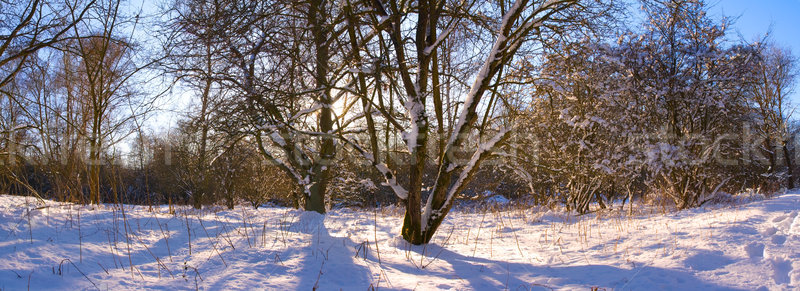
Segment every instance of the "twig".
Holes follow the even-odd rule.
[[[222,261],[225,266],[228,267],[228,266],[226,262],[219,251],[217,247],[217,241],[216,241],[212,240],[212,246],[215,251]],[[200,221],[201,226],[209,239],[210,237],[210,235],[207,230],[202,221],[198,218],[199,223]],[[217,236],[217,240],[219,239],[219,236]]]
[[[321,277],[323,274],[323,269],[325,264],[325,260],[324,259],[321,265],[320,270],[318,274],[318,276],[313,287],[312,286],[312,290],[317,290],[319,287],[319,281]]]
[[[62,269],[62,264],[66,261],[73,265],[73,267],[87,279],[97,290],[102,290],[84,273],[69,259],[63,259],[59,265],[59,275],[61,275],[63,274]]]
[[[192,255],[191,238],[191,234],[190,223],[188,219],[188,214],[184,213],[187,229],[188,239],[189,254],[190,256]]]

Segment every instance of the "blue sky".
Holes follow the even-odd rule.
[[[712,7],[711,12],[720,15],[724,15],[732,17],[738,17],[733,27],[734,30],[739,32],[747,39],[751,39],[762,35],[771,29],[774,39],[779,43],[792,47],[795,52],[800,49],[800,40],[798,31],[800,28],[800,0],[715,0],[707,3]]]
[[[709,0],[708,4],[713,7],[709,10],[717,16],[739,17],[731,29],[735,36],[737,32],[748,41],[756,40],[763,36],[766,32],[770,31],[773,40],[778,44],[791,49],[795,57],[800,56],[800,0]],[[800,85],[799,81],[791,100],[795,106],[800,105]],[[797,120],[800,116],[792,116]]]

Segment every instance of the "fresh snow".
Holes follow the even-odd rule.
[[[501,210],[461,206],[447,217],[432,243],[426,246],[410,246],[398,236],[403,209],[392,207],[376,210],[333,209],[326,216],[284,208],[238,206],[234,211],[213,207],[200,211],[178,206],[171,215],[167,206],[82,206],[46,201],[44,205],[29,197],[0,195],[0,290],[92,289],[111,290],[144,289],[194,289],[213,290],[242,289],[310,290],[316,286],[323,290],[363,290],[372,287],[403,290],[461,289],[564,290],[599,288],[618,290],[799,290],[800,281],[800,191],[761,201],[717,204],[680,212],[666,213],[658,207],[641,207],[632,215],[626,210],[601,211],[581,216],[540,207],[515,207],[513,203],[500,206]]]

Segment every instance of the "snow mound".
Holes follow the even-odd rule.
[[[510,200],[502,195],[497,194],[489,197],[484,201],[489,204],[502,205],[506,205],[510,203]]]
[[[290,229],[299,232],[299,233],[310,234],[316,233],[325,227],[324,223],[325,215],[312,211],[303,211],[298,215],[296,220]]]

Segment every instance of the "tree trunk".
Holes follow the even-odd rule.
[[[401,231],[403,238],[410,243],[417,245],[428,242],[423,238],[421,216],[421,199],[422,179],[424,172],[424,165],[425,161],[424,152],[425,147],[418,145],[418,149],[412,157],[413,160],[410,166],[410,176],[408,196],[406,200],[406,210],[403,225]]]
[[[100,196],[100,153],[101,149],[100,130],[100,123],[101,117],[99,117],[97,111],[93,117],[92,134],[90,138],[89,171],[89,194],[90,204],[95,204],[99,205],[101,201]]]
[[[777,144],[773,147],[772,138],[769,137],[765,139],[765,147],[767,148],[767,152],[768,158],[770,164],[769,173],[771,174],[775,174],[777,170],[776,152],[775,151],[777,148]]]
[[[307,211],[314,211],[323,214],[326,212],[324,201],[324,197],[326,189],[326,184],[319,180],[311,186],[309,192],[310,196],[305,199],[304,209]]]
[[[330,87],[327,80],[328,70],[329,47],[327,39],[327,28],[325,25],[325,19],[327,19],[326,7],[326,1],[322,0],[312,0],[309,15],[309,23],[313,32],[313,35],[316,52],[315,57],[316,68],[315,72],[316,86],[320,93],[318,100],[323,106],[320,110],[319,119],[320,130],[323,134],[320,138],[320,158],[312,168],[314,179],[309,192],[309,196],[306,200],[305,207],[305,211],[315,211],[323,214],[326,212],[325,207],[325,197],[329,178],[330,168],[335,157],[335,145],[331,136],[333,125],[332,99],[330,95]]]
[[[793,161],[789,151],[788,146],[786,141],[784,141],[782,146],[784,154],[784,157],[787,168],[787,186],[790,190],[795,188],[794,182],[793,171]]]
[[[207,155],[209,128],[208,115],[210,99],[210,91],[213,84],[213,79],[209,76],[205,76],[205,82],[201,97],[200,127],[201,132],[200,143],[200,147],[198,153],[197,175],[200,175],[199,185],[195,185],[195,193],[193,193],[193,207],[197,209],[201,209],[209,188],[209,183],[207,159]],[[206,74],[211,74],[212,67],[211,52],[211,45],[206,42],[206,53],[205,58],[206,64]]]

